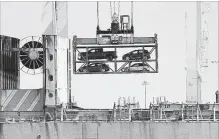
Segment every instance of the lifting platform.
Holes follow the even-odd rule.
[[[133,73],[131,72],[124,72],[120,69],[123,69],[126,65],[130,66],[131,63],[140,62],[145,63],[149,66],[151,70],[143,72],[144,73],[158,73],[158,51],[157,36],[155,33],[154,37],[134,37],[134,41],[133,44],[121,44],[115,45],[111,44],[99,45],[96,38],[77,38],[77,36],[74,36],[73,41],[73,65],[74,63],[73,70],[74,74],[116,74]],[[143,60],[128,60],[114,59],[110,61],[106,60],[86,60],[86,58],[85,57],[83,61],[78,61],[76,56],[80,54],[84,49],[86,53],[87,53],[89,49],[93,49],[91,48],[114,48],[116,52],[119,49],[134,48],[145,50],[145,48],[146,48],[150,49],[149,53],[152,55],[154,52],[154,59]],[[82,67],[88,64],[89,63],[113,63],[115,64],[114,68],[115,69],[108,72],[80,72],[77,70],[81,68],[79,67],[78,69],[78,64],[82,64],[81,67]],[[122,62],[122,66],[118,67],[117,64]],[[151,66],[150,62],[155,64],[155,66]],[[143,73],[141,72],[134,72],[137,73]]]

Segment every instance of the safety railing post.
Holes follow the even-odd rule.
[[[197,109],[197,121],[199,121],[199,104],[198,103],[196,104],[197,108],[196,111]]]
[[[184,104],[182,103],[181,113],[182,121],[184,121]]]
[[[215,108],[215,104],[214,102],[213,111],[213,121],[216,121],[216,117],[215,115],[216,113]]]

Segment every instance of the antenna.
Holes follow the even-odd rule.
[[[219,33],[218,36],[218,63],[217,61],[218,65],[218,92],[219,90]],[[219,22],[219,1],[218,3],[218,24]],[[219,31],[219,23],[218,25],[218,33]]]
[[[201,82],[200,78],[201,80],[200,72],[201,74],[200,69],[200,62],[201,64],[200,57],[200,48],[202,44],[201,43],[201,37],[202,21],[201,9],[202,5],[201,7],[201,2],[199,1],[198,0],[196,9],[197,11],[196,26],[197,31],[196,32],[196,78],[197,82],[196,80],[197,86],[197,94],[196,99],[197,97],[197,102],[200,103],[201,99],[201,87],[200,80]]]
[[[186,88],[187,90],[187,85],[188,81],[187,80],[188,76],[187,67],[187,55],[188,57],[187,52],[187,12],[185,12],[185,44],[186,48],[185,52],[186,50],[185,55],[186,55],[185,62],[186,66],[185,64],[186,76]],[[187,91],[186,89],[186,102],[188,97]]]

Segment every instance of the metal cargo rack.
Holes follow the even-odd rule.
[[[115,44],[108,43],[104,44],[97,44],[99,43],[97,38],[77,38],[77,36],[73,36],[73,73],[76,74],[120,74],[141,73],[158,73],[158,51],[157,34],[154,34],[154,37],[133,37],[133,42],[124,44],[125,43]],[[143,50],[144,53],[145,48],[151,49],[149,51],[150,54],[154,53],[155,54],[155,58],[151,59],[145,59],[143,55],[143,59],[137,60],[120,60],[117,58],[110,60],[105,60],[99,59],[93,60],[89,60],[87,56],[82,58],[84,59],[80,61],[76,58],[77,53],[81,54],[81,50],[84,50],[87,54],[89,49],[93,48],[113,48],[117,54],[117,50],[121,49],[132,48],[139,48]],[[114,63],[114,68],[108,67],[111,69],[107,72],[79,72],[79,69],[84,66],[88,65],[90,63]],[[141,62],[147,65],[150,69],[150,71],[132,72],[134,71],[122,71],[122,69],[128,66],[130,68],[131,63],[135,63],[136,62]],[[119,66],[118,67],[118,63],[120,63],[123,65]],[[79,68],[78,64],[80,63],[82,64]],[[156,66],[151,66],[152,63],[156,64],[154,65]]]

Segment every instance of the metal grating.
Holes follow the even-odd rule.
[[[11,51],[5,51],[8,49],[15,48],[19,48],[19,44],[20,40],[19,39],[6,36],[0,35],[0,88],[4,90],[9,89],[18,89],[19,87],[19,55],[17,52]]]

